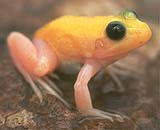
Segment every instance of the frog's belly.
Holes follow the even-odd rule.
[[[82,63],[74,61],[64,61],[62,62],[61,62],[60,66],[58,68],[58,72],[65,73],[63,74],[68,74],[72,75],[73,74],[77,74],[80,70],[82,66]]]

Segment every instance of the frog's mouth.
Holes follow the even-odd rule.
[[[107,60],[111,61],[114,60],[114,61],[119,59],[127,55],[127,54],[135,49],[140,47],[147,43],[147,42],[151,37],[152,33],[150,28],[146,23],[139,21],[138,20],[136,25],[132,27],[128,27],[127,30],[125,37],[119,40],[115,40],[107,37],[102,37],[98,39],[96,39],[95,44],[95,49],[93,53],[93,58],[101,60]]]
[[[130,52],[142,46],[147,43],[147,42],[150,38],[152,33],[151,32],[150,28],[148,27],[149,28],[145,28],[147,29],[142,32],[144,33],[139,34],[139,38],[141,39],[135,40],[133,37],[129,38],[127,39],[129,40],[123,41],[122,42],[115,44],[117,43],[112,43],[112,42],[104,38],[96,40],[95,43],[95,49],[93,54],[93,58],[106,61],[115,61],[125,56]],[[138,36],[133,36],[136,37]]]

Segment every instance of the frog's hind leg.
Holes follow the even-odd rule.
[[[42,95],[40,87],[45,89],[49,93],[55,96],[67,105],[67,104],[59,95],[54,89],[56,89],[48,85],[49,84],[47,81],[43,80],[43,77],[55,69],[58,63],[58,61],[56,55],[51,49],[48,45],[48,44],[43,41],[39,40],[34,40],[34,43],[31,42],[27,37],[22,34],[17,32],[12,32],[8,37],[8,45],[11,55],[12,58],[16,66],[26,80],[31,86],[34,91],[39,98],[42,103]]]
[[[11,56],[13,60],[15,65],[20,72],[23,76],[24,78],[29,84],[39,99],[41,103],[43,99],[43,98],[41,90],[40,90],[38,85],[34,82],[33,78],[22,66],[18,61],[17,59],[16,61],[16,55],[13,54],[13,51],[12,53],[10,49]]]
[[[10,34],[7,39],[8,41],[8,45],[11,55],[12,58],[13,56],[13,61],[18,63],[23,69],[24,70],[32,75],[39,77],[45,76],[47,74],[53,71],[54,71],[57,66],[58,62],[57,56],[56,55],[49,45],[45,42],[39,39],[35,39],[33,42],[28,39],[27,37],[22,34],[17,32],[14,32]]]

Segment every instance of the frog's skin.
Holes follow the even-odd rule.
[[[69,63],[79,63],[84,64],[79,73],[76,81],[74,87],[75,100],[76,104],[78,110],[84,114],[89,115],[104,117],[110,119],[112,122],[114,117],[120,120],[122,117],[118,115],[105,112],[93,108],[90,95],[88,88],[88,83],[93,76],[104,67],[109,65],[127,55],[131,51],[143,45],[150,39],[151,35],[151,31],[147,24],[138,20],[135,14],[131,11],[125,10],[127,11],[122,11],[119,15],[115,16],[100,16],[92,17],[68,16],[64,16],[52,21],[41,28],[37,30],[32,41],[22,34],[18,32],[12,32],[8,37],[8,45],[10,52],[12,58],[14,62],[18,69],[30,84],[37,95],[42,102],[42,95],[40,90],[35,83],[38,83],[51,94],[55,95],[57,97],[67,105],[67,104],[58,94],[55,90],[47,84],[46,80],[43,80],[43,76],[44,77],[52,72],[59,67]],[[110,37],[109,36],[105,28],[113,21],[118,21],[122,23],[126,30],[125,35],[120,39],[116,40]]]

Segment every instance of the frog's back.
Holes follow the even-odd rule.
[[[40,38],[44,40],[51,45],[51,46],[57,54],[60,57],[65,58],[69,58],[71,57],[77,59],[77,58],[90,57],[93,50],[95,46],[94,41],[96,37],[100,37],[103,36],[103,32],[101,31],[104,27],[106,23],[106,17],[88,17],[68,16],[64,16],[55,20],[54,20],[48,24],[38,30],[35,35],[36,38]]]

